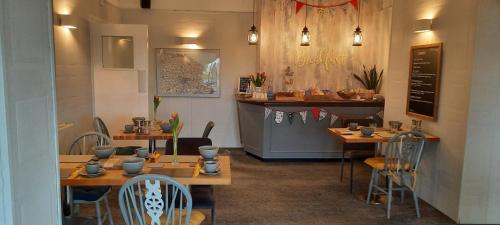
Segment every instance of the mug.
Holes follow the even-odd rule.
[[[125,125],[125,131],[128,132],[133,132],[134,128],[134,125],[133,125],[127,124],[129,125]]]
[[[353,131],[357,130],[358,126],[358,123],[351,122],[350,124],[349,122],[349,130]]]
[[[205,161],[204,163],[205,171],[208,173],[213,173],[217,172],[219,166],[217,162],[218,161]]]
[[[149,156],[149,149],[147,148],[140,148],[136,150],[136,153],[137,157],[144,158],[148,158]]]
[[[87,174],[96,174],[100,171],[101,167],[101,165],[97,162],[92,161],[87,163],[86,164],[85,166]]]

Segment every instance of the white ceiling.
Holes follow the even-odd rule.
[[[225,12],[252,12],[253,4],[253,0],[151,0],[151,8],[154,9],[177,10],[182,11],[202,11]],[[140,0],[104,0],[119,8],[126,9],[140,9]]]

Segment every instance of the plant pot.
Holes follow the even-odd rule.
[[[255,92],[259,92],[258,93],[262,92],[262,87],[255,87]]]

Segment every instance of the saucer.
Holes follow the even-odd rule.
[[[81,176],[88,177],[98,177],[104,175],[106,171],[104,170],[106,169],[101,168],[98,173],[94,174],[89,174],[84,170],[79,173]]]
[[[200,155],[200,159],[203,161],[218,161],[218,156],[216,156],[213,158],[208,159],[202,158],[204,157]]]
[[[135,133],[134,131],[129,131],[123,130],[123,134],[124,133],[128,134]]]
[[[134,174],[130,174],[125,171],[123,171],[123,175],[126,176],[133,177],[139,175],[144,174],[144,171],[142,170],[139,172]]]
[[[215,176],[219,174],[220,170],[220,168],[218,168],[216,172],[212,172],[210,173],[205,171],[204,168],[201,168],[200,171],[201,174],[209,176]]]
[[[361,134],[360,137],[366,138],[370,138],[375,136],[375,134],[370,134],[372,135],[366,136]]]
[[[353,130],[349,128],[346,128],[350,131],[360,131],[360,128],[359,127]]]

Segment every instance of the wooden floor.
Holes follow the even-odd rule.
[[[390,224],[411,225],[456,224],[451,220],[421,200],[421,208],[422,218],[417,220],[410,197],[404,203],[400,205],[397,197],[392,212],[393,217],[390,221],[386,219],[384,205],[367,205],[349,193],[348,182],[339,183],[339,161],[301,162],[264,162],[246,154],[240,150],[231,150],[231,160],[233,183],[229,186],[216,187],[217,209],[217,224],[222,225],[328,225],[343,224],[347,225],[366,224]],[[355,171],[355,192],[359,193],[367,190],[369,178],[369,168],[358,162]],[[115,224],[123,224],[117,202],[117,188],[111,193],[110,200]],[[82,212],[91,216],[94,206],[82,206]],[[210,216],[209,211],[203,211],[207,216],[207,220],[204,225],[210,224]]]

